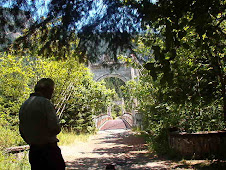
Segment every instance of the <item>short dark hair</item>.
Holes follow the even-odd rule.
[[[39,80],[35,86],[34,91],[37,92],[44,91],[49,89],[53,87],[54,85],[54,81],[52,79],[48,78],[43,78]]]

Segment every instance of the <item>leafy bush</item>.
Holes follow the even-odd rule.
[[[222,93],[222,84],[219,80],[219,77],[213,67],[213,65],[208,58],[204,55],[200,49],[196,49],[195,44],[190,43],[190,48],[188,49],[181,47],[176,49],[177,57],[172,60],[167,59],[168,56],[159,56],[159,58],[153,55],[153,51],[147,50],[152,43],[153,50],[158,45],[159,52],[164,51],[163,40],[161,36],[154,35],[155,37],[148,35],[138,42],[138,49],[140,54],[149,55],[149,60],[144,66],[144,67],[138,82],[128,82],[124,90],[126,96],[130,95],[133,98],[137,98],[139,103],[138,108],[140,114],[142,114],[143,127],[145,131],[149,133],[149,139],[155,149],[159,149],[161,151],[166,151],[167,144],[167,136],[169,128],[176,129],[181,132],[195,132],[200,131],[223,130],[225,129],[224,114],[224,99]],[[193,42],[195,33],[191,29],[189,33],[186,37],[186,41]],[[222,64],[222,54],[219,54],[219,64]],[[132,106],[133,100],[127,101],[126,105]],[[221,71],[225,74],[225,70],[221,70]],[[156,55],[158,52],[154,50]],[[139,65],[138,68],[142,68]]]
[[[94,115],[98,115],[104,113],[106,113],[108,104],[109,105],[111,105],[112,99],[115,95],[114,91],[108,89],[104,86],[104,82],[95,82],[91,79],[86,79],[87,82],[75,87],[73,92],[73,96],[74,97],[69,100],[64,112],[63,113],[62,119],[64,127],[66,127],[70,129],[72,129],[78,133],[91,133],[95,130],[95,126],[93,120]]]
[[[30,93],[33,92],[34,86],[39,79],[44,77],[48,77],[53,79],[55,83],[55,89],[52,101],[55,105],[57,110],[59,109],[58,115],[62,123],[62,125],[73,131],[73,134],[78,133],[91,133],[95,131],[95,126],[93,122],[93,116],[104,113],[105,109],[110,104],[115,93],[113,90],[106,89],[104,82],[97,82],[93,81],[92,75],[88,69],[84,65],[79,63],[75,58],[69,58],[63,61],[57,61],[53,59],[44,59],[37,56],[36,57],[26,56],[14,56],[1,53],[0,56],[0,104],[0,149],[3,150],[8,147],[21,145],[25,144],[18,131],[18,115],[21,104],[28,98]],[[8,155],[1,151],[0,153],[0,169],[16,169],[25,168],[29,169],[27,157],[20,161],[13,155]]]
[[[30,165],[28,161],[28,154],[29,153],[25,152],[23,157],[19,159],[14,155],[12,154],[5,154],[4,152],[0,151],[0,169],[3,170],[12,170],[17,169],[26,170],[30,170]]]
[[[106,89],[104,82],[96,82],[94,81],[90,72],[84,65],[79,63],[75,58],[69,58],[63,61],[57,61],[54,59],[44,59],[37,56],[36,57],[24,56],[17,56],[2,54],[0,56],[0,68],[3,72],[0,72],[0,117],[7,122],[7,125],[12,126],[18,126],[18,113],[21,105],[29,96],[29,95],[33,90],[35,84],[40,78],[47,77],[52,78],[55,83],[55,89],[52,101],[55,105],[58,112],[57,112],[64,126],[71,127],[75,127],[78,125],[82,125],[77,127],[78,132],[92,132],[95,128],[92,119],[94,115],[102,114],[105,110],[102,109],[105,108],[111,103],[111,98],[115,95],[114,91]]]
[[[112,106],[111,113],[112,117],[114,118],[118,117],[122,115],[122,111],[121,106],[120,106],[116,104]]]
[[[7,125],[1,118],[0,120],[0,168],[1,170],[18,169],[30,169],[30,168],[27,155],[28,155],[27,152],[25,152],[23,157],[19,159],[14,154],[6,153],[5,150],[7,148],[14,146],[24,145],[25,143],[21,137],[17,129],[14,127]]]

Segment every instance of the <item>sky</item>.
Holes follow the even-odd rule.
[[[94,4],[93,5],[93,9],[89,11],[89,15],[85,15],[80,22],[76,23],[77,30],[80,30],[82,26],[83,26],[89,23],[89,24],[95,22],[95,21],[97,17],[99,18],[103,17],[103,16],[106,11],[107,7],[103,3],[104,0],[93,0]],[[35,4],[37,8],[36,10],[33,10],[33,14],[32,19],[33,17],[34,21],[38,21],[40,18],[45,17],[47,16],[48,12],[48,4],[53,0],[35,0]],[[3,7],[9,7],[13,4],[13,0],[3,0],[0,3],[1,6],[3,2]],[[123,25],[124,21],[122,18],[119,22],[119,25]],[[150,2],[155,3],[156,3],[157,0],[150,0]],[[32,0],[27,0],[28,4],[32,4],[31,1]],[[21,7],[21,9],[26,11],[26,7]],[[122,29],[121,31],[123,31]],[[123,12],[123,9],[122,10]],[[126,12],[126,9],[125,10]],[[136,14],[136,11],[135,12]]]
[[[48,11],[48,4],[52,1],[50,0],[35,0],[35,2],[37,6],[37,11],[35,11],[38,15],[39,17],[43,16],[47,16],[46,15]],[[101,12],[101,10],[104,10],[105,6],[103,4],[103,0],[94,0],[95,4],[98,7],[94,9],[89,13],[91,17],[94,17],[94,15]],[[13,1],[11,0],[2,0],[4,1],[0,2],[0,5],[4,7],[8,7],[12,5]],[[157,0],[150,0],[150,2],[155,3],[157,3],[155,2],[159,0]],[[32,1],[31,0],[27,0],[28,4],[30,4],[28,3]]]
[[[46,16],[46,15],[48,11],[48,4],[49,4],[51,0],[35,0],[35,5],[37,6],[37,10],[32,12],[36,12],[35,13],[34,17],[33,15],[34,19],[38,16],[38,17]],[[5,7],[7,8],[12,6],[13,4],[13,0],[2,0],[4,1],[0,2],[0,6]],[[26,11],[26,8],[22,6],[21,9]],[[28,4],[30,3],[31,5],[31,0],[27,0]],[[37,16],[35,16],[36,14]]]

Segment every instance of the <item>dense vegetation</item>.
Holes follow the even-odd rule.
[[[55,61],[51,59],[42,59],[38,57],[17,56],[2,54],[0,59],[1,61],[0,65],[2,71],[0,74],[1,80],[0,84],[1,88],[0,95],[1,103],[1,107],[0,111],[2,120],[6,120],[6,123],[10,125],[18,125],[18,111],[20,106],[25,99],[29,97],[29,95],[33,90],[35,84],[41,77],[51,77],[55,82],[55,88],[54,95],[52,100],[55,105],[62,122],[70,126],[75,123],[69,123],[71,119],[69,115],[78,115],[90,112],[85,117],[91,122],[92,116],[100,114],[106,111],[106,107],[111,103],[111,100],[114,95],[114,91],[106,89],[103,82],[96,82],[92,80],[92,75],[87,68],[77,62],[74,58],[63,61]],[[84,127],[92,126],[91,124]],[[81,118],[79,118],[81,122]]]
[[[137,67],[143,70],[138,82],[129,82],[125,91],[125,95],[135,96],[139,101],[138,111],[142,114],[143,120],[143,127],[150,135],[150,140],[157,145],[153,146],[161,148],[161,151],[166,151],[168,130],[172,129],[185,132],[191,132],[217,130],[225,130],[225,76],[226,72],[225,51],[225,39],[218,37],[214,37],[218,34],[225,35],[225,27],[226,23],[223,19],[219,22],[212,18],[212,21],[208,21],[208,26],[213,27],[218,26],[220,31],[214,35],[206,32],[202,34],[197,29],[197,25],[193,25],[189,22],[184,25],[181,25],[182,29],[175,26],[173,21],[163,17],[162,20],[154,22],[155,32],[151,29],[144,35],[135,40],[137,47],[135,50],[139,56],[148,56],[147,62],[142,67],[136,58],[125,58],[124,61],[130,61],[132,65],[137,65]],[[187,20],[194,22],[195,19],[193,15],[185,14],[183,20]],[[218,13],[215,19],[222,18],[223,13]]]
[[[105,85],[107,89],[111,89],[115,91],[116,95],[114,99],[114,101],[111,105],[111,116],[114,118],[121,116],[124,110],[125,109],[123,105],[124,100],[126,100],[127,100],[127,98],[125,99],[125,96],[123,96],[123,92],[122,90],[125,85],[125,82],[118,78],[114,77],[108,77],[104,79]]]
[[[49,2],[47,14],[42,16],[37,11],[37,4],[33,1],[27,1],[13,0],[11,4],[13,15],[17,15],[19,9],[26,9],[32,16],[38,18],[30,28],[26,29],[24,33],[14,44],[16,55],[2,55],[1,60],[0,87],[0,113],[4,124],[17,125],[17,112],[21,103],[29,94],[35,81],[42,76],[53,78],[56,82],[56,93],[53,100],[57,108],[65,108],[58,112],[64,125],[79,132],[93,132],[91,119],[93,115],[97,115],[110,104],[111,98],[114,94],[112,90],[107,90],[103,82],[95,83],[84,66],[80,65],[74,58],[66,60],[69,56],[78,57],[81,61],[94,60],[101,54],[107,54],[116,60],[118,54],[124,54],[133,53],[132,57],[124,59],[142,71],[139,80],[127,82],[123,95],[126,100],[126,110],[138,109],[143,118],[143,130],[149,133],[149,137],[153,143],[161,145],[167,142],[166,134],[171,127],[180,131],[193,132],[205,130],[220,130],[225,129],[226,111],[226,63],[225,56],[226,46],[225,36],[226,38],[225,0],[160,0],[156,1],[144,0],[130,0],[114,1],[110,0],[96,1],[66,0],[53,0]],[[47,58],[51,56],[55,59],[48,59],[20,56],[20,54],[39,54]],[[2,28],[7,28],[7,21],[3,20]],[[68,97],[67,104],[59,102]],[[135,99],[139,101],[136,109],[134,103]],[[1,5],[7,2],[3,1]]]
[[[110,89],[114,89],[117,94],[119,98],[120,98],[124,97],[122,96],[123,94],[121,93],[123,93],[121,89],[122,88],[120,87],[125,85],[125,82],[118,78],[112,77],[108,77],[103,80],[107,83],[105,84],[106,88]]]
[[[18,131],[18,114],[21,104],[28,98],[30,93],[32,93],[35,84],[41,77],[49,77],[53,79],[55,83],[55,88],[54,95],[52,100],[58,112],[57,113],[60,118],[61,123],[64,129],[72,130],[74,134],[87,133],[91,133],[95,131],[95,126],[93,122],[94,117],[100,114],[105,113],[108,105],[110,105],[116,92],[106,88],[103,82],[97,82],[93,81],[92,75],[89,71],[83,64],[79,64],[77,60],[73,58],[63,61],[56,61],[53,59],[44,59],[39,57],[19,56],[9,55],[1,53],[0,58],[0,102],[0,126],[1,136],[0,140],[1,146],[0,159],[1,163],[7,164],[7,167],[14,167],[9,165],[12,164],[6,161],[8,160],[12,161],[14,158],[10,156],[4,155],[4,150],[8,147],[21,145],[25,144]],[[19,164],[15,164],[15,168],[19,166]]]

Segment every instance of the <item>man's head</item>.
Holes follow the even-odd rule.
[[[51,99],[54,89],[54,81],[52,79],[48,78],[43,78],[39,80],[35,86],[34,91],[35,89],[35,93],[39,93],[45,97],[49,99]]]

